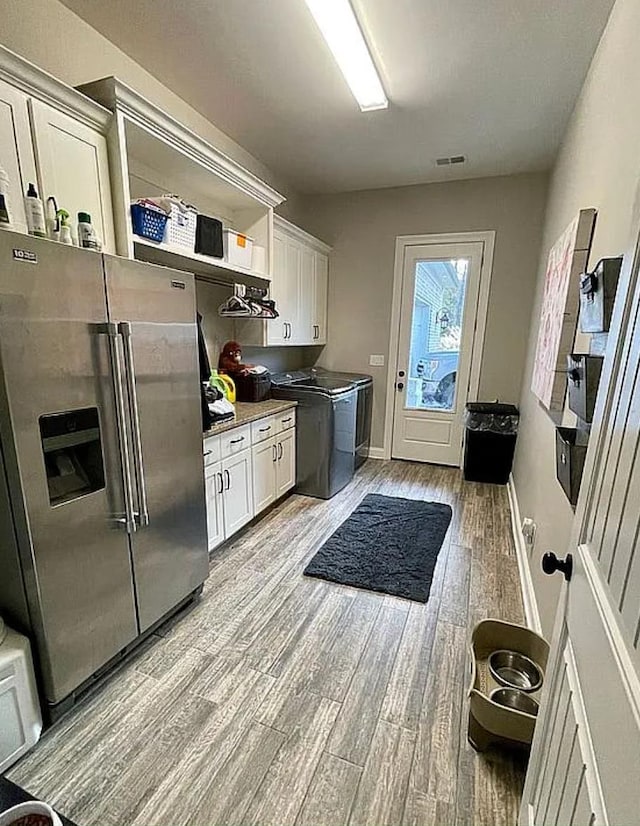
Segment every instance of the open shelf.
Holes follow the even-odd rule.
[[[199,280],[208,281],[217,284],[230,284],[239,283],[268,288],[270,281],[265,274],[231,264],[223,260],[203,255],[180,248],[157,242],[133,235],[134,257],[138,260],[143,261],[193,273]]]

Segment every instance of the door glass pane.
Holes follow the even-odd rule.
[[[470,259],[464,259],[416,261],[414,299],[412,314],[408,376],[405,406],[410,409],[435,410],[453,410],[455,406],[456,385],[462,330],[465,292]]]

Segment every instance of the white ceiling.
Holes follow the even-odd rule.
[[[360,113],[303,0],[112,0],[62,0],[69,7],[249,151],[303,192],[332,192],[538,170],[549,168],[614,0],[357,0],[353,3],[382,74],[391,107],[385,111]],[[436,157],[466,154],[467,164],[453,167],[435,167]]]

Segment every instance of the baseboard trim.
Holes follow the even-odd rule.
[[[524,536],[521,529],[522,523],[513,475],[510,475],[507,488],[510,509],[512,533],[516,552],[526,621],[529,628],[542,635],[542,630],[539,613]]]
[[[368,450],[368,458],[378,460],[385,460],[385,452],[384,448],[370,447]]]

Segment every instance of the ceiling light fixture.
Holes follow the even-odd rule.
[[[388,108],[388,100],[353,9],[349,0],[305,0],[318,26],[362,111],[370,111]]]

